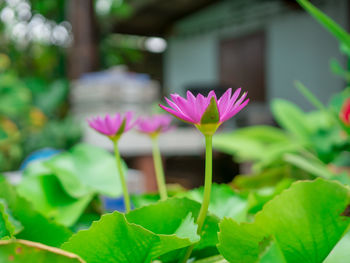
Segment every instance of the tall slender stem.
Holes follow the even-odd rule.
[[[114,141],[114,148],[117,166],[120,178],[120,180],[122,188],[126,213],[130,212],[131,208],[130,201],[130,199],[126,182],[122,165],[120,154],[118,146],[118,141]]]
[[[198,228],[197,232],[200,234],[206,217],[209,205],[210,199],[211,190],[212,182],[212,136],[210,135],[206,135],[205,138],[206,149],[206,153],[205,158],[206,158],[205,165],[205,175],[204,192],[202,204],[197,220]]]
[[[202,230],[207,213],[210,201],[211,188],[212,184],[212,135],[205,135],[206,154],[205,155],[205,177],[204,190],[203,199],[199,214],[196,222],[198,226],[197,232],[199,236],[200,235],[201,235]],[[189,258],[193,250],[194,246],[190,246],[192,247],[189,247],[182,261],[179,262],[186,263]]]
[[[152,139],[152,146],[153,158],[155,170],[156,178],[159,192],[161,199],[162,200],[166,200],[168,196],[167,195],[167,191],[165,181],[164,173],[161,156],[158,143],[158,136],[153,136]]]

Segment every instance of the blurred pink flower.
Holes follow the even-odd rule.
[[[160,114],[158,115],[154,115],[150,117],[139,118],[137,122],[137,128],[140,132],[152,135],[155,134],[166,132],[174,127],[175,126],[171,126],[171,124],[172,118],[169,116],[164,114]]]
[[[346,99],[342,106],[340,113],[339,112],[339,117],[346,126],[350,126],[350,98],[349,98],[347,99]]]
[[[219,125],[224,122],[231,118],[247,105],[250,99],[245,99],[247,94],[246,92],[238,99],[242,88],[237,89],[232,96],[232,90],[230,87],[218,100],[214,92],[215,91],[210,91],[207,97],[202,96],[204,95],[199,94],[195,97],[190,91],[187,91],[187,99],[182,97],[177,94],[170,94],[172,101],[167,98],[165,98],[166,101],[171,108],[162,105],[158,105],[164,110],[178,118],[186,122],[192,123],[196,125],[200,125],[202,120],[203,116],[211,102],[212,98],[216,99],[215,100],[215,105],[217,109],[218,115],[218,120],[217,124]]]
[[[98,132],[102,134],[106,135],[110,137],[113,137],[117,135],[121,135],[122,133],[126,132],[132,128],[135,124],[135,122],[132,123],[133,113],[129,111],[130,112],[126,112],[124,116],[122,114],[118,113],[111,117],[109,114],[106,114],[104,118],[100,117],[96,117],[89,120],[88,121],[89,126],[94,129]]]

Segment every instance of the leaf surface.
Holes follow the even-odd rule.
[[[218,248],[222,255],[230,262],[257,262],[269,246],[270,242],[275,242],[283,255],[287,263],[301,262],[320,263],[325,259],[345,233],[350,223],[349,213],[350,195],[349,189],[336,182],[325,180],[320,178],[314,181],[300,181],[295,183],[288,189],[283,192],[265,205],[262,211],[257,214],[253,223],[244,223],[238,224],[232,219],[224,219],[220,224],[219,243]]]
[[[78,144],[71,149],[70,151],[60,154],[45,162],[45,164],[50,170],[60,181],[65,191],[71,196],[75,198],[79,198],[96,192],[105,195],[112,197],[116,197],[121,195],[122,191],[114,156],[105,150],[90,145],[82,144]]]
[[[0,241],[0,262],[5,263],[69,263],[86,263],[76,255],[67,252],[56,248],[47,246],[39,243],[22,240],[9,240],[7,241]]]
[[[233,218],[238,221],[245,221],[247,214],[247,199],[241,196],[232,190],[228,185],[224,184],[213,184],[212,189],[209,207],[209,212],[210,212],[220,218],[227,217]],[[179,194],[179,196],[184,196],[191,199],[201,203],[203,199],[203,186],[189,191],[184,193]]]
[[[109,262],[148,262],[170,252],[193,245],[199,241],[199,237],[196,232],[198,228],[194,222],[199,210],[200,204],[188,199],[170,198],[170,199],[134,210],[125,215],[118,212],[110,214],[103,215],[99,221],[93,223],[90,229],[81,231],[71,237],[69,241],[63,244],[62,248],[77,254],[90,263]],[[217,222],[214,224],[207,220],[205,239],[206,243],[201,245],[215,245],[217,241],[217,236],[213,241],[212,231],[208,231],[214,229],[216,235],[217,227]]]
[[[52,246],[60,246],[64,242],[71,236],[72,232],[65,227],[47,219],[33,208],[32,204],[19,195],[14,188],[4,179],[6,178],[0,176],[0,198],[5,200],[12,215],[14,219],[18,220],[21,224],[23,226],[23,230],[16,235],[16,237],[24,239],[38,242],[46,244]]]
[[[7,206],[6,200],[0,199],[0,239],[9,238],[22,231],[23,227],[20,222],[15,219],[14,219]]]
[[[312,127],[310,127],[307,121],[307,118],[305,113],[301,111],[301,109],[294,104],[288,101],[280,99],[276,99],[272,101],[271,108],[273,114],[279,125],[287,131],[293,136],[298,139],[302,141],[307,140],[312,134]]]
[[[67,226],[71,226],[76,222],[90,202],[94,195],[92,193],[78,198],[73,198],[65,192],[57,178],[53,175],[42,175],[40,176],[34,176],[24,177],[17,189],[19,193],[32,203],[37,210],[46,216],[53,219],[59,223]]]

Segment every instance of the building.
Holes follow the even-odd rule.
[[[294,87],[294,81],[298,80],[305,84],[321,101],[326,102],[332,94],[344,88],[344,81],[339,77],[331,73],[329,63],[331,58],[337,59],[342,65],[346,65],[345,57],[341,55],[337,41],[294,1],[282,0],[261,0],[185,1],[176,0],[163,2],[161,1],[150,1],[141,8],[137,9],[135,16],[119,24],[118,30],[123,33],[163,36],[167,41],[168,47],[163,56],[163,79],[164,93],[176,92],[182,94],[188,87],[216,87],[241,86],[250,92],[250,96],[255,104],[265,105],[274,98],[284,98],[292,101],[307,109],[312,109]],[[346,0],[319,0],[313,2],[343,27],[348,28],[349,22],[349,6]]]

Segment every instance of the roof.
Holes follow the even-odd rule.
[[[149,36],[165,36],[172,33],[172,28],[175,22],[204,8],[221,0],[130,0],[129,4],[133,7],[133,13],[129,18],[117,20],[116,24],[114,25],[113,30],[116,33]],[[294,0],[260,0],[265,2],[274,1],[280,1],[291,8],[301,8]]]
[[[170,33],[172,25],[178,20],[212,4],[220,0],[133,0],[129,2],[133,9],[133,14],[126,19],[117,21],[114,27],[114,32],[116,33],[151,36],[163,36]]]

